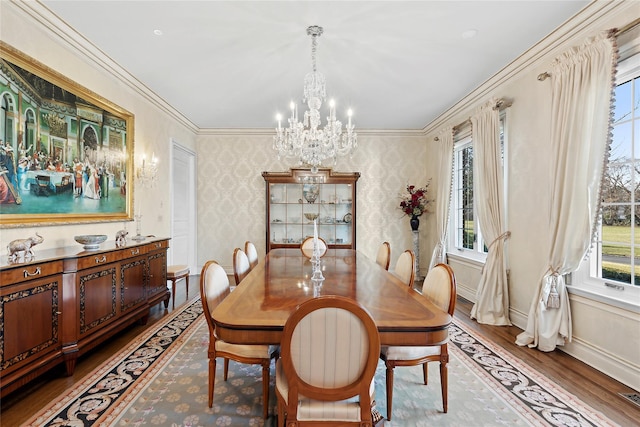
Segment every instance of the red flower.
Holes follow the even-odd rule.
[[[430,180],[424,187],[417,188],[413,185],[407,185],[406,189],[409,195],[401,196],[400,208],[404,214],[411,216],[421,216],[423,213],[428,212],[428,205],[433,201],[427,198],[428,188],[430,184]]]

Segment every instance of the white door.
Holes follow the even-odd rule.
[[[170,244],[168,264],[173,265],[189,265],[192,274],[196,273],[196,187],[196,174],[195,153],[181,145],[176,141],[172,139],[172,234]]]

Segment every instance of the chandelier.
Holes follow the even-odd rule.
[[[345,127],[346,132],[343,133],[342,122],[336,119],[334,100],[329,101],[329,114],[325,127],[319,128],[321,121],[320,108],[326,97],[325,78],[323,74],[316,69],[316,54],[317,40],[323,32],[323,28],[318,26],[309,26],[306,31],[312,38],[311,58],[312,62],[312,71],[305,76],[303,101],[307,102],[308,110],[304,114],[302,122],[298,118],[297,105],[292,101],[290,105],[292,115],[288,120],[289,127],[285,128],[281,126],[282,115],[277,114],[278,125],[273,140],[273,147],[278,153],[278,158],[297,158],[300,164],[310,165],[312,173],[317,173],[319,167],[324,160],[332,158],[335,165],[338,156],[351,155],[357,146],[357,134],[351,121],[352,111],[348,110],[348,122]]]

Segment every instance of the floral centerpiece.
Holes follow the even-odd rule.
[[[428,198],[428,189],[431,181],[430,179],[424,187],[417,187],[414,185],[407,185],[406,190],[408,194],[401,196],[400,208],[404,214],[411,217],[411,223],[412,229],[417,230],[419,223],[418,217],[429,211],[428,210],[429,205],[433,200]]]

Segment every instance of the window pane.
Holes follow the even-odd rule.
[[[634,182],[635,176],[631,163],[609,163],[608,167],[605,171],[602,190],[602,202],[606,204],[611,203],[631,203],[632,194],[637,187],[636,182]]]
[[[632,137],[631,133],[632,129],[631,122],[626,122],[614,126],[613,130],[613,134],[609,156],[609,162],[619,162],[625,160],[632,160],[632,153],[631,149],[632,145]]]
[[[615,98],[614,121],[616,123],[622,120],[629,120],[631,113],[631,106],[632,100],[631,93],[631,80],[625,83],[616,87],[615,92]]]
[[[620,235],[612,227],[630,227],[630,205],[605,205],[602,209],[602,240],[619,241],[615,237]]]
[[[629,284],[631,283],[631,267],[630,263],[631,259],[631,249],[630,245],[620,245],[610,244],[606,243],[603,243],[602,256],[602,278],[613,280]]]

